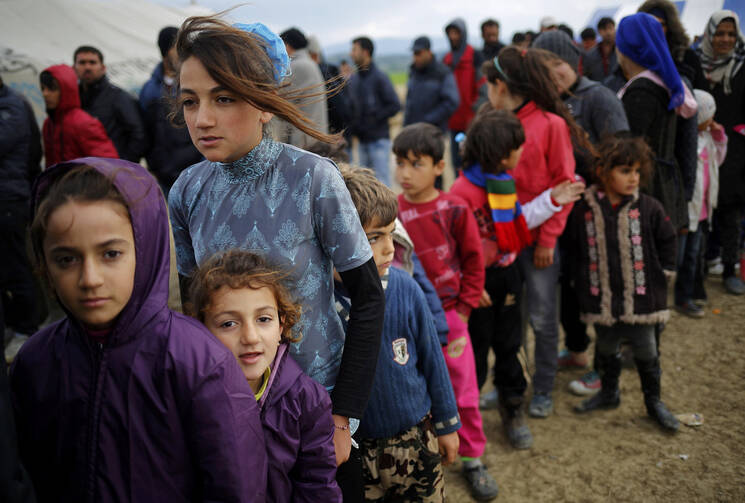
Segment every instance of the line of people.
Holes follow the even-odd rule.
[[[30,205],[32,258],[15,246],[15,262],[39,269],[67,316],[39,331],[19,351],[9,374],[14,423],[2,423],[14,441],[24,468],[5,462],[17,501],[442,501],[445,492],[442,466],[458,458],[475,500],[497,498],[499,485],[482,460],[489,432],[483,431],[479,392],[490,372],[487,364],[490,347],[497,360],[492,374],[506,438],[515,449],[530,448],[534,440],[523,411],[542,419],[551,415],[557,368],[588,365],[588,324],[595,325],[595,374],[576,382],[584,395],[596,391],[575,408],[580,413],[619,406],[620,343],[630,342],[648,414],[666,430],[677,431],[678,421],[661,400],[660,335],[669,316],[666,285],[677,273],[675,305],[686,315],[700,316],[693,301],[705,299],[700,242],[717,204],[725,287],[742,294],[734,269],[741,238],[742,129],[745,41],[731,10],[715,12],[699,49],[704,89],[693,89],[696,53],[682,45],[675,6],[653,0],[622,20],[612,38],[619,72],[608,72],[605,86],[582,75],[588,59],[564,31],[546,29],[527,47],[498,47],[498,24],[484,23],[482,33],[494,56],[468,46],[465,23],[457,20],[445,27],[452,49],[440,64],[426,38],[416,38],[406,125],[391,143],[387,120],[401,108],[389,80],[372,62],[373,43],[367,36],[354,39],[352,55],[358,69],[343,89],[353,111],[347,130],[359,139],[363,163],[375,170],[344,166],[273,137],[316,149],[316,142],[336,143],[329,102],[318,98],[340,89],[313,60],[313,44],[296,28],[276,36],[261,23],[230,25],[218,17],[190,17],[180,28],[164,28],[158,40],[163,60],[140,94],[140,106],[106,81],[102,53],[84,45],[75,53],[75,67],[52,66],[40,75],[50,118],[43,125],[47,168],[39,175],[32,121],[16,120],[30,109],[4,85],[0,96],[13,106],[9,147],[14,152],[6,225],[14,225],[14,240],[22,244]],[[150,171],[123,157],[144,142],[130,141],[123,124],[144,113],[149,139],[170,138],[146,151]],[[523,339],[520,306],[525,306],[536,337],[531,399],[519,354]],[[171,223],[183,304],[188,317],[167,309]],[[438,189],[448,132],[460,172],[449,193]],[[149,159],[187,160],[187,167],[158,169]],[[396,180],[403,190],[397,197],[387,186],[392,153]],[[559,311],[569,352],[559,355]],[[17,332],[19,312],[5,310],[8,323]],[[102,114],[97,120],[79,107],[81,102]],[[34,284],[24,286],[26,298],[39,297]],[[184,157],[157,149],[178,146]],[[610,79],[622,77],[615,95]],[[15,445],[2,453],[13,461]]]

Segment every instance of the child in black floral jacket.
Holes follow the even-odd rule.
[[[648,414],[667,430],[677,431],[679,423],[660,400],[660,367],[654,328],[655,324],[665,322],[669,317],[667,306],[667,281],[675,272],[676,248],[675,230],[657,199],[639,193],[640,178],[647,178],[651,170],[651,151],[642,138],[633,138],[623,133],[603,141],[597,173],[600,183],[589,188],[567,226],[574,249],[569,256],[574,258],[574,275],[583,321],[594,324],[597,337],[596,348],[601,375],[602,389],[598,394],[575,407],[576,412],[586,412],[603,408],[616,408],[620,402],[618,382],[621,369],[619,347],[621,340],[628,340],[632,346]]]

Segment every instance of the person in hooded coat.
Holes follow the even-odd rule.
[[[124,160],[85,158],[51,166],[36,180],[31,203],[42,219],[48,210],[48,220],[77,200],[70,193],[72,175],[78,176],[78,186],[89,187],[105,177],[125,202],[133,233],[135,261],[131,297],[105,330],[92,328],[72,315],[81,311],[75,302],[65,308],[68,316],[36,333],[20,350],[11,369],[10,382],[21,457],[32,479],[39,501],[81,502],[114,501],[120,502],[263,501],[266,488],[267,466],[264,438],[256,401],[231,352],[195,320],[167,309],[169,281],[169,226],[165,202],[154,178],[143,167]],[[41,258],[47,222],[36,221],[32,230],[35,256],[51,272],[61,263],[75,265],[75,247],[52,265]],[[101,205],[112,201],[100,198],[81,202]],[[81,257],[86,268],[79,282],[91,266],[86,252]],[[91,289],[89,295],[103,295],[104,288]],[[54,208],[55,197],[70,201]],[[52,208],[40,207],[46,197]],[[58,283],[54,284],[56,291],[65,292]],[[103,259],[113,260],[107,250]],[[57,294],[61,300],[70,296]]]
[[[66,65],[55,65],[47,68],[40,75],[42,91],[49,116],[43,124],[42,132],[46,168],[60,162],[77,158],[91,156],[115,158],[119,157],[113,142],[109,139],[101,122],[82,109],[78,88],[77,77],[73,69]]]
[[[450,117],[448,124],[451,134],[451,153],[454,167],[456,171],[460,168],[461,162],[458,144],[454,141],[457,135],[466,131],[475,114],[474,106],[479,97],[479,88],[484,82],[481,75],[482,54],[467,43],[467,31],[464,19],[456,18],[444,28],[452,50],[444,56],[443,61],[453,72],[460,96],[460,102],[458,107]]]

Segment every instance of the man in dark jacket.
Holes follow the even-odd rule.
[[[404,126],[419,122],[426,122],[434,125],[446,132],[448,120],[458,107],[460,100],[458,89],[453,75],[449,68],[435,59],[431,49],[430,40],[424,36],[416,39],[412,45],[413,57],[413,62],[410,68],[407,95],[405,105]]]
[[[121,158],[135,162],[139,162],[146,149],[146,137],[144,127],[136,101],[125,91],[111,83],[106,75],[103,54],[97,48],[90,46],[79,46],[74,53],[74,68],[79,80],[79,90],[82,109],[100,120]]]
[[[174,27],[165,27],[159,33],[158,44],[162,57],[162,62],[155,67],[150,78],[140,91],[139,101],[149,140],[149,148],[145,155],[149,169],[157,178],[166,198],[170,188],[183,170],[200,161],[202,157],[192,142],[187,129],[174,127],[168,118],[169,110],[167,99],[175,93],[175,83],[177,59],[176,50],[174,45],[178,28]]]
[[[28,219],[31,184],[40,171],[39,163],[41,154],[39,129],[30,106],[21,95],[8,87],[0,80],[0,237],[0,294],[2,305],[7,316],[6,322],[16,333],[8,346],[10,356],[14,355],[22,343],[38,329],[38,307],[37,294],[30,265],[26,253],[26,234],[29,223]]]
[[[445,31],[451,46],[451,52],[445,55],[443,62],[452,70],[459,90],[460,98],[460,104],[454,114],[450,117],[448,125],[451,132],[451,153],[454,167],[457,171],[461,163],[458,146],[454,139],[459,133],[466,131],[475,114],[474,107],[479,97],[479,88],[482,84],[480,67],[483,61],[483,55],[467,43],[467,32],[465,22],[462,18],[456,18],[445,27]]]
[[[615,48],[615,23],[612,18],[604,17],[599,20],[597,27],[598,34],[602,37],[602,41],[585,54],[582,65],[584,75],[590,79],[595,81],[602,82],[608,77],[613,75],[618,68],[617,58]]]
[[[497,56],[499,52],[505,45],[499,41],[500,27],[499,22],[494,19],[486,19],[481,25],[481,35],[484,42],[484,46],[482,50],[482,54],[485,60],[490,60]]]
[[[353,118],[349,128],[351,134],[359,139],[358,159],[360,165],[371,168],[375,171],[377,178],[387,185],[390,185],[390,173],[389,160],[391,153],[388,119],[395,115],[402,107],[389,78],[371,61],[374,50],[373,42],[367,37],[354,38],[350,55],[357,68],[357,72],[350,78],[348,86],[352,103]]]

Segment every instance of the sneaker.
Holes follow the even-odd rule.
[[[489,473],[484,465],[482,464],[472,468],[464,468],[463,474],[467,481],[473,498],[478,501],[489,501],[496,498],[499,490],[496,481]]]
[[[531,417],[542,418],[548,417],[553,411],[553,402],[550,393],[539,393],[535,392],[529,406],[529,414]]]
[[[479,408],[483,410],[490,410],[497,409],[499,405],[498,402],[498,392],[496,388],[494,390],[481,394],[479,400]]]
[[[558,361],[558,370],[569,369],[586,369],[588,365],[587,359],[584,364],[578,360],[574,353],[571,352],[567,349],[563,349],[559,352]]]
[[[579,380],[574,380],[569,383],[569,390],[574,394],[580,396],[586,396],[596,394],[601,388],[601,383],[599,375],[596,371],[592,370],[584,375]]]
[[[706,307],[708,304],[708,298],[704,297],[705,298],[694,298],[693,301],[697,306],[702,307]]]
[[[23,344],[29,339],[29,336],[24,335],[16,334],[10,341],[5,348],[4,353],[5,359],[7,364],[11,364],[13,360]]]
[[[729,293],[735,295],[740,295],[745,294],[745,284],[739,277],[735,276],[730,276],[723,279],[725,290]]]
[[[703,318],[705,314],[704,310],[692,300],[689,300],[681,304],[676,304],[676,309],[681,313],[689,317],[694,318]]]
[[[707,262],[707,270],[709,275],[721,276],[723,273],[724,267],[721,261],[720,256],[714,259]]]

